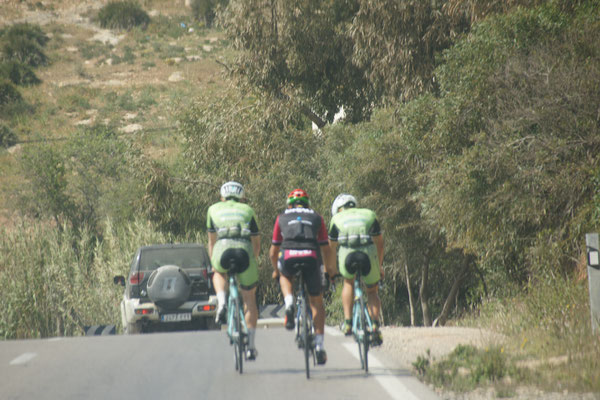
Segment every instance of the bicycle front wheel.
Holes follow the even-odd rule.
[[[304,354],[305,361],[306,377],[308,380],[310,377],[310,369],[309,358],[311,349],[309,325],[307,307],[308,309],[308,305],[306,299],[304,298],[302,304],[301,316],[302,322],[302,338]]]
[[[361,297],[360,301],[361,329],[363,333],[359,341],[359,353],[362,349],[361,360],[362,368],[364,369],[366,374],[368,374],[368,361],[369,339],[369,333],[367,327],[367,317],[366,313],[368,312],[364,303],[364,298]]]
[[[239,299],[234,299],[233,316],[234,334],[234,353],[236,370],[241,374],[243,373],[243,368],[244,346],[242,328],[240,305]]]

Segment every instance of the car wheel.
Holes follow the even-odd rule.
[[[142,328],[140,323],[126,323],[124,326],[124,334],[129,335],[134,334],[138,334],[142,333]]]
[[[205,317],[206,327],[207,330],[221,330],[221,325],[216,323],[215,321],[215,317],[213,316],[209,317]]]

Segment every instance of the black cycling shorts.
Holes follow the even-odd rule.
[[[322,289],[320,263],[317,255],[317,251],[313,250],[299,250],[283,249],[280,251],[278,267],[281,273],[291,280],[299,271],[301,267],[303,276],[307,289],[309,296],[317,296],[322,293]]]

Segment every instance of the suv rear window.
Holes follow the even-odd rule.
[[[176,248],[145,249],[141,252],[139,266],[139,271],[152,271],[164,265],[176,265],[184,269],[201,268],[210,265],[206,251],[202,248],[185,248],[180,247]]]

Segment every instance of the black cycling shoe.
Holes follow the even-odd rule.
[[[344,321],[341,326],[340,328],[342,332],[345,336],[351,336],[352,334],[352,323],[347,321]]]
[[[319,365],[323,365],[326,363],[327,359],[327,355],[325,350],[318,350],[314,353],[316,354],[317,364]]]
[[[256,360],[257,354],[258,356],[258,351],[255,349],[248,349],[246,352],[246,360],[252,361]]]
[[[372,332],[371,337],[371,345],[374,346],[380,346],[383,342],[383,340],[381,332],[379,329],[376,329]]]
[[[288,330],[293,330],[295,327],[294,308],[292,305],[291,307],[285,309],[285,328]]]
[[[218,324],[227,324],[227,311],[225,306],[218,310],[215,320],[215,322]]]

